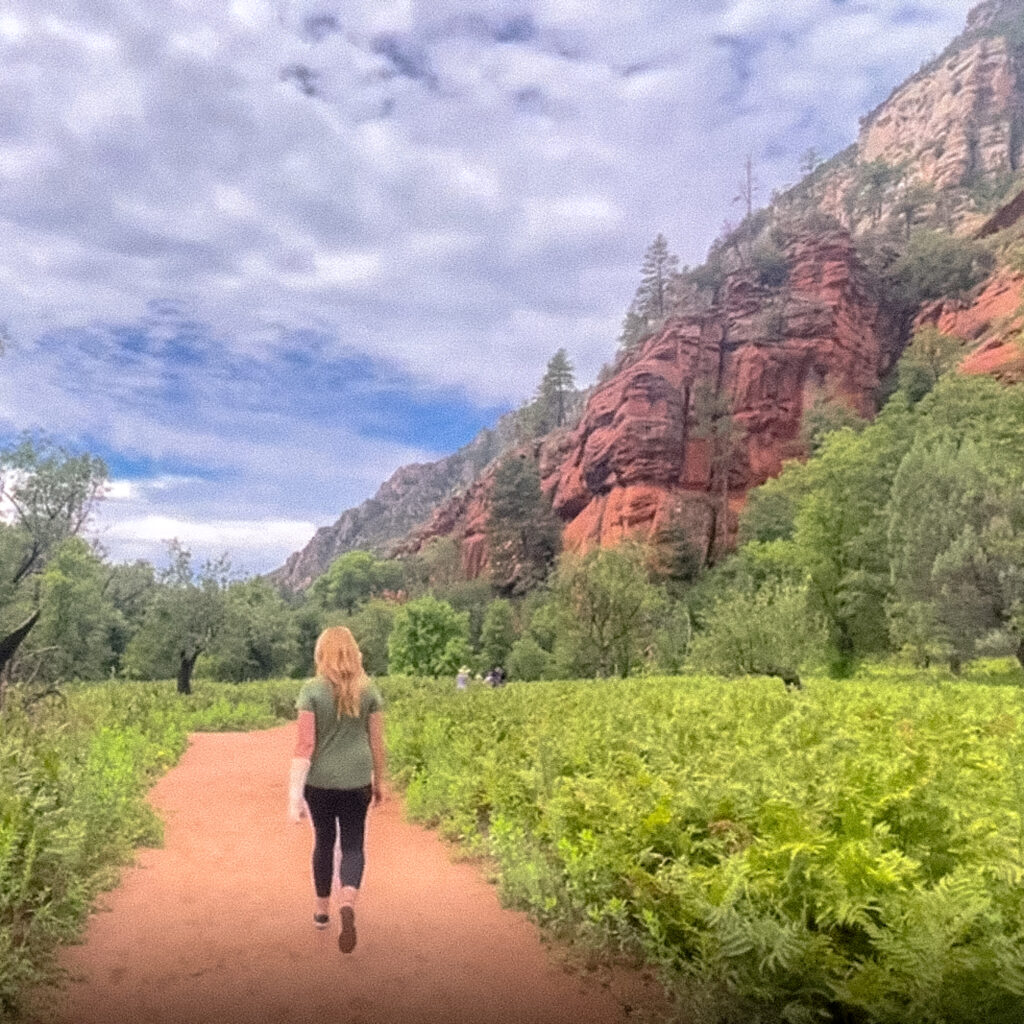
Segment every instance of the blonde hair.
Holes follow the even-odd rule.
[[[350,630],[342,626],[327,628],[320,635],[315,646],[314,656],[317,673],[329,683],[334,693],[338,716],[358,717],[360,709],[360,695],[369,682],[363,669],[361,652]]]

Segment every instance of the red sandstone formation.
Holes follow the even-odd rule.
[[[922,311],[916,323],[933,325],[943,332],[964,341],[969,350],[958,369],[965,374],[988,374],[1008,382],[1024,382],[1024,274],[1004,269],[995,275],[975,299],[969,301],[957,300],[939,300]]]
[[[629,535],[647,535],[670,515],[682,515],[696,541],[711,549],[728,544],[746,492],[779,472],[784,460],[802,454],[799,436],[803,413],[821,398],[839,402],[864,416],[871,415],[879,378],[897,356],[898,327],[882,312],[847,234],[834,232],[824,236],[795,238],[787,245],[788,284],[782,289],[761,288],[750,271],[732,274],[711,309],[672,323],[592,396],[563,465],[544,479],[557,513],[567,522],[563,541],[570,550],[613,544]]]

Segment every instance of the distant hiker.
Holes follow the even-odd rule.
[[[335,626],[322,632],[314,648],[317,677],[303,686],[296,701],[298,716],[297,740],[290,771],[289,819],[299,823],[307,805],[316,837],[311,861],[315,893],[314,925],[321,929],[328,927],[335,841],[341,836],[339,949],[350,953],[356,944],[354,908],[364,869],[364,833],[368,806],[379,804],[384,797],[385,760],[381,696],[364,673],[361,653],[349,629]]]
[[[503,669],[499,666],[495,666],[490,670],[485,678],[485,682],[493,688],[499,688],[504,685],[505,679],[505,674]]]
[[[470,676],[470,669],[464,666],[460,668],[456,677],[456,686],[457,690],[463,690],[467,689]]]

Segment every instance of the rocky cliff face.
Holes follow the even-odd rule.
[[[969,17],[967,30],[945,52],[896,89],[884,103],[863,119],[857,142],[813,181],[820,207],[857,233],[893,218],[929,218],[968,233],[985,221],[993,191],[1024,165],[1024,1],[996,0],[978,6]],[[871,174],[881,166],[890,170],[888,179]]]
[[[400,468],[379,489],[373,498],[346,512],[332,525],[319,529],[306,547],[290,556],[284,566],[269,575],[271,581],[286,591],[302,591],[326,570],[334,559],[347,551],[361,549],[385,555],[415,528],[429,518],[438,506],[469,488],[488,464],[515,441],[514,417],[506,417],[492,430],[484,430],[473,441],[452,455],[432,463],[411,465]]]
[[[960,339],[964,346],[964,357],[959,366],[959,372],[970,374],[987,374],[1009,383],[1024,383],[1024,272],[1004,270],[995,275],[973,300],[941,300],[928,306],[918,317],[918,324],[931,324],[944,333]]]
[[[799,435],[804,412],[821,399],[836,402],[863,416],[871,415],[880,377],[895,360],[901,339],[899,325],[886,314],[847,234],[834,232],[821,236],[799,235],[786,244],[787,285],[775,290],[760,285],[751,271],[733,272],[710,309],[680,319],[644,345],[638,355],[595,394],[562,462],[547,480],[555,509],[566,522],[565,545],[575,549],[614,543],[628,535],[647,534],[670,516],[682,515],[691,535],[709,552],[730,543],[746,492],[780,471],[783,461],[803,453]]]

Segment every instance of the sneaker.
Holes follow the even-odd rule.
[[[329,924],[329,915],[326,914],[314,913],[313,918],[313,922],[316,929],[321,930],[326,929]]]
[[[354,909],[350,906],[343,906],[340,911],[341,927],[338,940],[339,948],[343,953],[350,953],[355,948],[356,940],[355,920]]]

